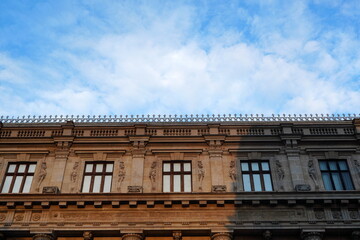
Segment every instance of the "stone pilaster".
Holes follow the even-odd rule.
[[[223,164],[222,153],[223,155],[222,145],[225,138],[224,136],[206,136],[206,138],[205,138],[208,143],[209,147],[208,153],[209,153],[210,166],[211,170],[211,184],[214,186],[222,186],[224,185]]]
[[[212,235],[211,240],[232,240],[232,234],[223,232],[219,233],[216,233]]]
[[[55,239],[52,235],[48,234],[37,234],[33,236],[33,240],[55,240]]]
[[[85,231],[83,234],[83,236],[84,240],[92,240],[93,238],[93,236],[91,232],[89,231]]]
[[[142,188],[143,184],[144,165],[146,149],[145,148],[146,145],[149,140],[149,137],[145,136],[141,136],[137,137],[130,137],[130,141],[133,142],[132,156],[132,160],[131,177],[131,187],[138,187]]]
[[[142,240],[143,238],[143,236],[139,234],[133,233],[126,233],[128,234],[124,234],[122,237],[122,240]]]
[[[301,235],[301,239],[304,240],[322,240],[323,234],[323,232],[321,231],[302,231]]]

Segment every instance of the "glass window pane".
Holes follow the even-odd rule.
[[[335,186],[335,190],[343,190],[343,187],[341,182],[340,175],[339,173],[332,173],[331,175]]]
[[[260,179],[260,175],[258,174],[253,174],[254,187],[254,191],[262,191],[261,183]]]
[[[163,178],[163,192],[170,192],[170,175],[164,175]]]
[[[106,164],[106,172],[109,172],[107,173],[113,172],[113,164]]]
[[[263,177],[264,179],[265,191],[271,191],[273,190],[272,187],[271,179],[270,174],[264,174]]]
[[[94,181],[93,190],[92,192],[96,193],[100,192],[100,189],[102,176],[95,176]]]
[[[184,171],[191,171],[191,164],[189,163],[184,163]]]
[[[246,163],[242,162],[241,165],[242,172],[243,171],[249,171],[249,168],[248,163]]]
[[[339,164],[340,170],[348,170],[347,163],[344,161],[340,161],[338,162]]]
[[[261,165],[263,171],[268,171],[269,169],[269,163],[267,162],[262,162]]]
[[[328,173],[322,173],[322,176],[324,184],[326,190],[333,190],[333,187],[331,181],[330,174]]]
[[[163,166],[163,171],[166,172],[170,172],[170,163],[164,163]]]
[[[191,175],[184,175],[184,192],[191,192]]]
[[[111,192],[111,184],[112,176],[105,176],[105,178],[103,192]]]
[[[173,191],[176,192],[181,192],[181,176],[179,175],[174,175],[173,178],[174,182],[173,183]]]
[[[91,177],[92,176],[85,176],[84,179],[83,187],[82,192],[87,193],[88,193],[90,189]]]
[[[35,172],[36,164],[30,164],[29,167],[28,172],[30,173],[34,173]]]
[[[9,166],[8,173],[14,173],[15,169],[16,169],[16,165],[14,164],[10,164]]]
[[[320,166],[320,170],[325,170],[323,171],[328,170],[327,163],[325,161],[321,161],[319,162]]]
[[[337,170],[337,165],[335,161],[329,161],[329,164],[330,170]]]
[[[94,171],[98,172],[98,173],[103,171],[103,164],[96,164],[96,170]]]
[[[9,189],[13,178],[13,176],[7,176],[5,179],[4,185],[3,186],[2,193],[9,193]]]
[[[251,163],[251,164],[252,171],[258,171],[259,170],[259,166],[258,163]]]
[[[88,164],[87,163],[85,172],[88,173],[92,172],[93,170],[93,164]]]
[[[32,180],[33,180],[33,176],[27,176],[25,180],[24,187],[22,192],[25,193],[29,193],[30,191]]]
[[[24,173],[26,168],[26,165],[24,164],[20,164],[18,171],[18,173]]]
[[[251,191],[251,189],[250,176],[247,174],[243,174],[243,179],[244,191]]]
[[[345,188],[345,190],[354,190],[353,184],[349,173],[348,172],[344,172],[343,174],[342,172],[342,177],[344,182]]]
[[[180,172],[181,170],[181,164],[179,163],[175,163],[173,164],[174,172]]]
[[[15,180],[14,186],[12,192],[13,193],[19,193],[20,191],[21,184],[22,182],[23,176],[17,176]]]

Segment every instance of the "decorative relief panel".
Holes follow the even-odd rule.
[[[202,161],[198,161],[198,175],[199,187],[199,191],[202,191],[202,185],[205,175],[205,171]]]
[[[125,166],[124,162],[119,162],[119,166],[118,179],[118,185],[117,190],[120,191],[121,191],[121,187],[124,180],[125,180],[126,174]]]

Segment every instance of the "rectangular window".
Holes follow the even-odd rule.
[[[241,164],[242,177],[244,189],[244,191],[271,191],[273,190],[272,185],[271,174],[270,170],[269,163],[268,161],[242,161]]]
[[[346,160],[322,160],[324,161],[319,161],[320,169],[325,188],[327,190],[354,190],[353,182],[352,181]]]
[[[33,179],[36,166],[36,163],[9,163],[2,186],[1,194],[2,193],[28,193],[30,192],[31,184]]]
[[[113,171],[113,162],[87,162],[85,166],[85,169],[83,181],[82,192],[87,193],[111,192],[111,187]]]
[[[174,161],[170,162],[163,162],[163,192],[191,192],[192,190],[192,184],[191,177],[192,179],[191,173],[192,175],[191,168],[191,162],[175,161],[177,162]]]

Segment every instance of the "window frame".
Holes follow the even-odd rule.
[[[162,191],[163,193],[188,193],[192,192],[193,188],[192,183],[192,161],[186,161],[178,160],[176,161],[163,161],[162,164]],[[174,176],[177,176],[175,175],[180,175],[180,190],[179,192],[175,192],[174,189]],[[169,192],[165,192],[164,189],[164,176],[170,176],[170,190]],[[185,183],[184,176],[189,174],[190,178],[190,191],[184,191],[185,189]],[[180,165],[180,171],[174,171],[174,164],[176,164],[177,163],[181,164]],[[164,168],[165,164],[170,164],[170,171],[165,173]],[[184,164],[186,164],[189,163],[190,165],[190,171],[185,171],[184,168]]]
[[[33,182],[34,176],[36,171],[36,167],[37,163],[35,162],[8,162],[6,170],[1,187],[1,189],[0,193],[3,194],[10,193],[14,194],[21,193],[30,193],[31,191],[31,186]],[[15,183],[18,176],[22,176],[21,184],[20,185],[19,192],[15,193],[13,193]],[[12,177],[12,179],[9,187],[8,192],[5,193],[3,192],[7,176],[8,177]],[[23,192],[26,182],[27,177],[32,177],[32,179],[30,183],[29,192]],[[22,165],[26,165],[23,173],[19,173],[19,167]],[[15,165],[15,167],[14,172],[10,173],[9,174],[9,169],[11,165]],[[33,172],[29,172],[30,165],[35,165],[35,168]]]
[[[83,179],[81,187],[81,193],[108,193],[108,192],[104,192],[105,182],[106,175],[107,176],[111,176],[110,185],[110,190],[109,192],[111,192],[112,185],[113,179],[114,166],[114,162],[110,161],[88,161],[90,162],[85,162],[83,174]],[[97,176],[101,176],[100,188],[99,192],[94,192],[94,187],[95,177]],[[87,176],[91,176],[90,180],[89,191],[85,192],[83,190],[85,182],[85,177]],[[102,164],[103,166],[102,172],[96,172],[96,166]],[[92,172],[86,172],[86,169],[88,164],[92,164]],[[106,166],[112,164],[112,171],[110,172],[106,172]]]
[[[247,192],[269,192],[274,191],[274,187],[272,178],[270,161],[268,160],[240,160],[240,165],[242,176],[243,190]],[[254,177],[255,174],[258,174],[260,178],[261,190],[255,190]],[[267,173],[270,176],[271,190],[266,190],[266,187],[264,177]],[[244,175],[248,175],[250,180],[250,184],[251,190],[245,190],[245,184]],[[252,163],[256,163],[258,164],[259,170],[252,170]],[[262,163],[267,163],[268,165],[268,170],[263,170],[262,167]],[[248,165],[248,170],[243,170],[243,166],[242,163],[247,163]]]
[[[350,169],[348,163],[346,159],[328,159],[324,160],[318,160],[319,168],[324,188],[327,191],[348,191],[355,190],[354,182],[351,175]],[[336,187],[335,183],[333,179],[333,175],[334,173],[338,173],[340,177],[340,181],[342,188],[343,189],[336,189]],[[328,173],[332,189],[326,189],[327,185],[326,185],[324,180],[323,173]],[[351,182],[351,189],[347,189],[346,186],[345,181],[343,177],[343,173],[348,173],[350,182]],[[339,164],[340,162],[344,162],[346,165],[347,170],[341,170],[341,168]],[[336,164],[336,170],[332,170],[330,167],[330,162],[335,162]],[[327,168],[327,170],[323,170],[321,166],[321,163],[325,163]]]

